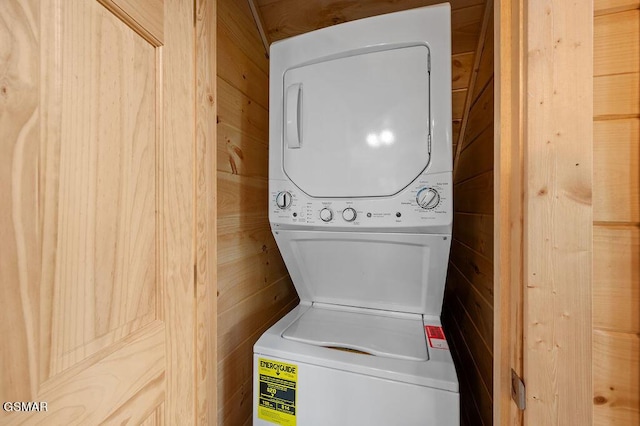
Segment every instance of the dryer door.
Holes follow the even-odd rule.
[[[283,160],[285,173],[301,190],[313,197],[365,197],[388,196],[396,194],[412,182],[428,166],[430,146],[429,50],[424,44],[358,54],[338,59],[328,60],[287,70],[284,75],[284,87]]]

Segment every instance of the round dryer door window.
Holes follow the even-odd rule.
[[[312,197],[373,197],[394,195],[411,183],[428,166],[430,151],[429,134],[430,112],[429,77],[429,49],[424,44],[350,55],[290,69],[284,74],[283,137],[283,160],[285,173],[303,191]]]

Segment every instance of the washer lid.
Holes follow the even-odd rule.
[[[429,359],[425,334],[421,315],[395,314],[371,310],[353,309],[342,307],[320,306],[315,304],[310,309],[288,327],[283,334],[284,338],[304,343],[336,349],[359,351],[367,354],[384,357],[417,361],[425,361]]]
[[[427,45],[420,44],[406,47],[385,46],[376,50],[350,52],[351,56],[333,59],[288,69],[284,74],[283,99],[283,159],[284,171],[301,190],[313,197],[361,197],[388,196],[398,193],[415,179],[428,166],[430,153],[430,136],[429,51]]]

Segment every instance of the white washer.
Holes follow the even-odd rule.
[[[274,236],[301,300],[299,305],[262,335],[254,347],[254,424],[306,425],[459,425],[459,398],[457,377],[440,321],[452,227],[450,6],[445,4],[363,19],[319,30],[272,44],[270,60],[270,145],[269,216]]]

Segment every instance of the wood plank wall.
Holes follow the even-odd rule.
[[[640,148],[640,0],[596,0],[594,23],[594,160],[593,285],[593,416],[595,425],[640,425]]]
[[[255,342],[264,331],[295,305],[297,297],[269,227],[267,203],[268,169],[268,59],[246,0],[218,0],[217,20],[217,68],[218,114],[217,118],[218,252],[218,425],[234,425],[250,424],[252,412],[252,349]]]
[[[494,103],[493,62],[493,19],[489,19],[484,40],[479,49],[480,59],[469,110],[469,114],[460,152],[454,167],[454,219],[453,236],[443,312],[443,322],[451,346],[460,382],[461,402],[461,423],[467,425],[492,424],[493,362],[493,202],[494,136],[493,107]],[[488,13],[493,16],[491,4]]]

